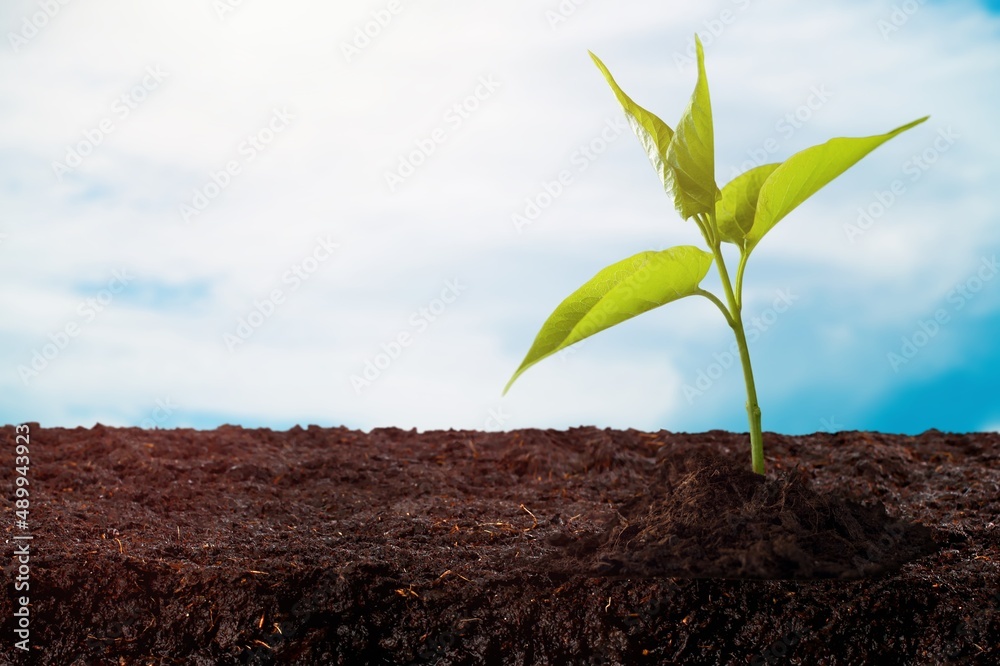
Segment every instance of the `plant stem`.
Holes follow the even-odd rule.
[[[735,333],[745,380],[747,395],[746,407],[749,421],[751,448],[752,468],[755,473],[763,475],[765,471],[761,418],[746,337],[742,319],[742,277],[746,262],[746,253],[742,254],[737,276],[738,294],[734,291],[721,249],[721,241],[707,233],[704,227],[713,228],[715,221],[702,219],[703,232],[714,254],[729,307],[729,316],[727,321]]]
[[[725,318],[728,324],[731,328],[735,328],[735,324],[727,307],[720,301],[716,295],[706,290],[700,288],[694,293],[705,297],[717,306]]]
[[[741,252],[741,255],[738,267],[735,287],[736,301],[737,305],[741,310],[743,301],[743,278],[746,266],[747,259],[750,253],[744,248]]]
[[[734,329],[736,336],[743,368],[748,400],[746,404],[750,430],[752,466],[754,472],[761,475],[765,474],[765,469],[763,449],[763,441],[761,421],[761,412],[758,402],[752,370],[750,357],[742,322],[741,316],[737,313],[737,322],[738,326]]]

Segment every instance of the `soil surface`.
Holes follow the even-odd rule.
[[[16,428],[2,428],[7,464],[3,513],[7,594],[0,598],[0,664],[107,664],[445,664],[1000,664],[1000,435],[927,433],[914,437],[857,432],[788,436],[766,433],[767,477],[750,473],[748,435],[716,431],[700,434],[583,429],[506,432],[303,429],[276,431],[223,427],[216,430],[47,429],[28,423],[27,460],[15,460]],[[18,486],[30,489],[28,514],[19,514],[14,495]],[[29,639],[19,650],[17,629],[27,624]],[[30,595],[27,620],[20,603]]]

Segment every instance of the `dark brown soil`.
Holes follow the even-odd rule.
[[[696,435],[578,428],[567,431],[524,430],[507,433],[299,428],[284,432],[224,427],[217,430],[43,429],[30,423],[30,527],[16,526],[12,481],[3,510],[8,593],[0,601],[0,663],[75,664],[1000,664],[1000,435],[927,433],[913,437],[854,432],[796,437],[765,434],[768,477],[750,474],[747,436],[716,431]],[[16,560],[14,537],[30,534],[30,652],[15,649]],[[3,430],[9,478],[14,476],[15,428]]]

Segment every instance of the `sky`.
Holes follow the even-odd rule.
[[[582,426],[681,431],[747,430],[744,383],[731,331],[708,299],[685,298],[604,331],[529,369],[503,398],[500,393],[554,307],[605,266],[640,252],[704,243],[693,223],[679,217],[587,50],[599,55],[627,94],[673,126],[686,108],[696,79],[694,34],[701,34],[713,104],[717,183],[837,136],[874,136],[929,114],[931,120],[889,141],[781,221],[754,252],[746,273],[744,312],[765,430],[791,434],[847,430],[895,432],[1000,430],[1000,297],[997,183],[1000,178],[1000,2],[727,0],[687,3],[566,0],[454,3],[183,0],[168,3],[115,0],[7,0],[0,14],[0,421],[60,426],[216,427],[225,424],[284,429],[297,425],[501,430]],[[722,295],[714,268],[702,286]]]

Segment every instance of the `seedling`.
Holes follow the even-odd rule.
[[[884,134],[857,138],[835,138],[795,154],[784,162],[761,165],[738,176],[720,190],[715,181],[714,136],[709,90],[705,72],[703,46],[696,35],[698,75],[694,93],[675,130],[625,95],[599,57],[589,54],[606,79],[678,212],[686,220],[694,219],[710,251],[693,246],[679,246],[660,251],[645,251],[606,267],[566,299],[550,314],[522,363],[504,389],[504,395],[525,369],[577,342],[635,316],[686,296],[702,296],[716,305],[735,334],[745,378],[753,471],[761,475],[765,472],[761,418],[742,317],[743,279],[748,259],[763,237],[795,208],[884,142],[927,120],[927,116]],[[699,286],[714,262],[720,274],[725,301]],[[733,284],[721,250],[723,241],[739,247],[740,257]]]

